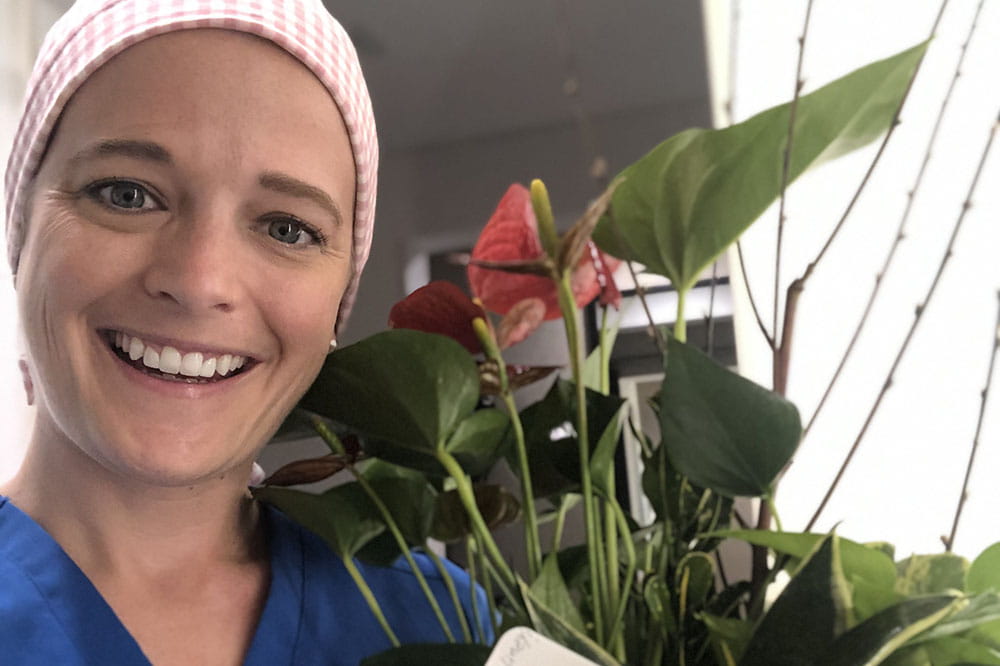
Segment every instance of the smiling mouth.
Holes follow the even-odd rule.
[[[120,331],[106,330],[101,332],[112,352],[125,363],[145,374],[162,380],[193,384],[215,383],[232,378],[247,371],[255,364],[252,358],[234,354],[224,354],[216,355],[199,352],[188,352],[169,346],[163,346],[158,349],[135,336],[130,336]]]

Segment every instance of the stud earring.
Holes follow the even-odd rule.
[[[336,349],[338,344],[337,340],[334,338],[335,339],[331,339],[330,346],[330,351],[332,351]]]

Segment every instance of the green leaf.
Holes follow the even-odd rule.
[[[384,525],[370,499],[355,481],[335,487],[319,495],[281,487],[260,487],[253,490],[254,497],[276,507],[302,526],[320,536],[338,556],[351,557],[384,530]]]
[[[455,428],[475,407],[479,393],[478,373],[471,355],[459,344],[447,337],[405,329],[397,329],[380,333],[330,354],[316,380],[301,402],[301,406],[388,444],[432,452],[445,441]]]
[[[905,600],[879,613],[841,635],[820,661],[821,666],[873,666],[880,663],[916,635],[932,626],[964,603],[962,599],[946,595],[939,595]]]
[[[423,546],[430,534],[436,498],[436,494],[425,479],[411,478],[393,478],[383,477],[371,479],[370,483],[375,492],[387,507],[405,540],[411,546]]]
[[[673,610],[673,603],[670,588],[658,573],[653,573],[645,578],[643,589],[643,598],[646,608],[654,620],[655,624],[660,630],[665,641],[670,634],[676,632],[678,627]]]
[[[585,633],[584,623],[576,604],[570,594],[559,568],[558,557],[555,553],[550,553],[545,559],[539,576],[530,586],[531,593],[536,600],[561,618],[571,627],[581,633]]]
[[[508,439],[507,435],[510,425],[510,419],[506,414],[496,409],[481,409],[473,413],[459,423],[446,445],[446,449],[456,458],[464,470],[472,477],[477,477],[486,473],[503,454]]]
[[[693,483],[726,496],[759,496],[768,493],[774,479],[790,459],[798,445],[801,433],[799,414],[794,405],[778,395],[724,368],[695,348],[671,338],[668,342],[667,362],[660,400],[660,419],[663,444],[673,465]]]
[[[597,445],[591,453],[590,468],[593,486],[597,491],[607,496],[613,494],[612,487],[608,484],[614,480],[610,473],[614,471],[615,456],[621,437],[621,433],[624,420],[626,417],[625,405],[623,402],[600,436]]]
[[[668,275],[668,269],[661,257],[656,230],[652,223],[659,200],[660,191],[666,176],[665,170],[694,139],[709,130],[693,128],[681,132],[665,140],[639,161],[628,167],[619,175],[624,178],[612,197],[611,212],[602,216],[592,236],[596,244],[608,253],[621,258],[629,257],[644,264],[647,270],[662,275]]]
[[[588,636],[574,628],[568,621],[543,603],[522,580],[518,580],[519,584],[527,610],[535,630],[601,666],[621,666],[616,660]]]
[[[916,639],[911,643],[921,643],[925,641],[930,641],[943,637],[966,633],[975,630],[974,635],[968,633],[967,637],[974,638],[981,642],[992,643],[995,647],[1000,648],[994,629],[1000,616],[1000,595],[992,591],[988,591],[968,598],[965,605]]]
[[[844,575],[852,589],[852,602],[857,618],[862,620],[895,603],[900,597],[895,591],[896,570],[894,563],[883,551],[839,537],[841,561]],[[752,544],[766,547],[801,560],[827,536],[822,534],[779,532],[764,530],[725,530],[712,533],[708,536],[740,539]]]
[[[817,655],[828,654],[829,649],[846,624],[846,610],[849,604],[846,582],[841,575],[838,537],[832,535],[823,540],[776,600],[757,628],[744,654],[741,666],[798,666],[815,663]]]
[[[913,596],[923,594],[940,594],[952,591],[960,591],[964,589],[966,574],[970,565],[966,559],[952,553],[942,553],[929,555],[914,555],[898,562],[896,588],[897,592],[904,596]]]
[[[587,357],[584,363],[582,374],[582,381],[587,388],[597,392],[601,392],[601,378],[602,374],[601,359],[601,350],[598,345]],[[620,313],[608,327],[605,336],[604,344],[607,350],[607,357],[609,358],[614,347],[622,319],[622,313]]]
[[[417,664],[432,664],[436,666],[483,666],[489,658],[491,648],[483,645],[469,644],[410,644],[388,650],[367,658],[362,661],[360,666],[413,666]]]
[[[611,205],[613,219],[627,247],[622,247],[607,215],[599,223],[594,238],[603,249],[619,257],[638,260],[650,270],[667,276],[679,291],[687,291],[705,267],[759,217],[780,193],[783,158],[788,134],[790,103],[783,104],[723,130],[689,130],[669,139],[623,172],[625,182],[615,191]],[[798,100],[789,173],[789,183],[810,167],[862,147],[881,135],[889,126],[927,45],[926,42],[892,57],[863,67]]]
[[[580,483],[579,453],[575,435],[576,407],[575,386],[571,381],[557,380],[542,400],[528,407],[520,413],[524,430],[534,493],[539,499],[577,490]],[[588,429],[593,442],[597,440],[592,435],[605,432],[623,405],[623,399],[586,390]],[[510,460],[510,466],[515,472],[520,471],[516,461]]]
[[[736,618],[730,618],[717,616],[707,613],[700,613],[697,617],[703,622],[708,630],[710,641],[717,655],[719,664],[734,663],[741,657],[753,634],[753,626],[749,621]]]
[[[929,642],[921,644],[920,649],[926,654],[928,659],[926,663],[935,666],[959,666],[973,664],[979,666],[993,665],[1000,666],[1000,651],[969,639],[958,637],[946,637]]]
[[[964,588],[966,592],[973,593],[984,592],[988,590],[1000,591],[1000,543],[996,543],[985,549],[971,564],[966,574]]]
[[[701,608],[714,586],[715,580],[715,562],[711,555],[701,552],[692,552],[685,555],[677,565],[676,576],[676,584],[679,612],[682,617]]]

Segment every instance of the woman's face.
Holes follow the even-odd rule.
[[[62,447],[128,477],[163,485],[190,484],[245,468],[313,380],[329,347],[340,301],[350,275],[354,174],[352,154],[343,121],[325,87],[303,66],[275,45],[241,33],[194,29],[155,37],[124,51],[86,81],[66,108],[34,185],[28,235],[18,274],[18,297],[39,407],[35,445]]]

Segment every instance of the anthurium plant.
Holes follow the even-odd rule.
[[[856,543],[836,534],[789,533],[758,520],[758,529],[742,528],[733,511],[736,497],[758,498],[762,514],[772,516],[775,486],[803,436],[799,413],[778,385],[766,388],[741,377],[686,343],[684,300],[697,278],[804,170],[882,137],[892,127],[926,47],[924,43],[724,130],[691,129],[671,137],[622,172],[569,229],[559,234],[543,182],[510,186],[472,251],[467,272],[473,298],[453,284],[433,282],[393,307],[389,330],[332,353],[301,406],[331,450],[326,457],[292,463],[254,492],[318,533],[344,561],[391,640],[396,637],[354,563],[356,558],[378,562],[407,558],[451,644],[399,648],[371,659],[370,664],[446,663],[483,665],[489,650],[471,645],[514,625],[529,626],[598,664],[648,666],[667,664],[1000,664],[1000,547],[991,548],[971,563],[950,553],[895,560],[890,545]],[[654,403],[662,435],[655,441],[630,421],[624,401],[611,392],[608,368],[620,295],[612,274],[623,260],[669,278],[679,297],[676,323],[670,332],[650,324],[663,357],[664,381]],[[429,539],[465,546],[469,573],[487,591],[490,607],[465,618],[455,587],[448,585],[463,626],[453,632],[411,553],[423,550],[450,581]],[[569,368],[515,366],[504,361],[504,349],[528,339],[541,321],[562,319],[570,358]],[[627,427],[641,443],[642,489],[656,513],[652,524],[638,524],[616,490],[615,457]],[[727,580],[720,565],[719,544],[728,539],[742,540],[755,548],[752,580]],[[514,522],[522,527],[526,567],[515,571],[493,538],[497,526]],[[584,350],[578,309],[595,301],[601,316],[599,345]],[[544,399],[519,410],[513,395],[521,386],[540,381],[552,382]],[[319,495],[286,487],[337,473],[348,479]],[[518,479],[517,489],[491,485],[484,480],[495,465],[508,465]],[[582,519],[584,541],[564,544],[564,525]],[[542,541],[539,524],[554,522],[554,536]],[[779,594],[767,592],[781,578],[788,578]]]

